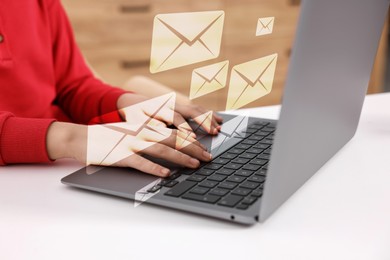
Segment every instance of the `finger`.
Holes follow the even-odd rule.
[[[139,155],[135,154],[134,154],[124,159],[119,162],[115,164],[115,166],[122,167],[130,167],[146,173],[161,177],[168,177],[170,173],[170,170],[158,164],[152,162]]]
[[[207,152],[207,148],[202,145],[198,142],[196,143],[192,143],[178,137],[176,145],[177,150],[197,159],[203,161],[210,161],[212,158],[211,153]]]
[[[153,118],[149,121],[148,126],[155,127],[166,127],[167,125],[163,122],[159,120]]]
[[[181,114],[180,114],[176,112],[174,114],[174,118],[173,125],[177,127],[177,129],[192,136],[192,137],[196,138],[196,134],[194,133],[192,129],[188,123]]]
[[[148,126],[150,127],[144,128],[141,132],[140,131],[136,137],[141,141],[154,142],[161,142],[166,139],[171,138],[174,133],[174,130],[166,127],[154,127]]]
[[[207,148],[194,138],[190,135],[188,133],[184,133],[180,131],[176,130],[171,130],[171,136],[161,141],[160,143],[170,146],[172,148],[179,150],[186,146],[190,144],[192,144],[199,147],[204,150],[208,149]]]
[[[209,134],[216,134],[218,133],[217,126],[216,122],[213,122],[213,116],[211,111],[205,112],[206,113],[201,113],[201,112],[197,110],[192,112],[192,117],[196,123],[200,126]]]
[[[165,122],[169,125],[173,125],[178,129],[186,133],[190,133],[193,137],[197,137],[196,136],[192,129],[182,115],[174,111],[173,109],[169,108],[164,108],[159,111],[159,113],[154,117],[157,119],[161,121]]]
[[[200,163],[200,161],[188,155],[163,144],[156,143],[141,152],[144,154],[146,154],[153,157],[163,159],[170,162],[186,167],[191,168],[195,168],[199,167]]]
[[[223,118],[217,114],[218,113],[213,112],[213,115],[216,120],[218,123],[222,123],[223,122]]]

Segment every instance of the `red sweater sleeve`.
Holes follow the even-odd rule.
[[[49,162],[50,160],[47,153],[46,146],[46,138],[47,130],[54,119],[32,119],[15,117],[12,113],[0,111],[0,165],[19,163],[26,163]]]
[[[48,14],[51,26],[53,46],[53,59],[57,92],[56,102],[67,114],[74,122],[85,124],[91,122],[91,119],[95,119],[101,115],[117,110],[117,101],[120,95],[124,94],[125,91],[110,86],[97,79],[86,64],[77,45],[76,45],[71,27],[63,8],[58,0],[53,0],[49,6]],[[110,117],[110,122],[117,121],[121,121],[120,116],[114,113],[114,118]]]

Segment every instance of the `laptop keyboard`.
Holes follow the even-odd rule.
[[[164,187],[171,187],[164,195],[211,204],[216,204],[221,206],[246,210],[262,196],[263,192],[263,186],[265,179],[274,135],[275,127],[274,123],[258,121],[250,125],[244,132],[246,137],[241,141],[208,163],[204,163],[199,169],[184,169],[163,180],[157,185],[151,188],[148,192],[154,192]],[[180,182],[176,179],[182,175],[189,175],[186,179]]]

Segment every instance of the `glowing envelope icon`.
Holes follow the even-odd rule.
[[[226,110],[233,109],[237,109],[242,107],[270,93],[272,89],[278,54],[273,54],[268,56],[237,65],[232,68],[227,101]]]
[[[224,19],[224,11],[207,11],[205,12],[175,13],[169,14],[159,14],[155,16],[154,21],[151,52],[150,72],[155,73],[172,69],[216,58],[219,56],[221,43]]]

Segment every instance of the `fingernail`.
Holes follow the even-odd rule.
[[[212,159],[212,155],[209,153],[205,151],[204,150],[203,155],[204,157],[210,160]]]
[[[195,167],[198,167],[200,164],[199,160],[192,158],[190,160],[191,165]]]
[[[166,168],[163,168],[161,171],[162,174],[164,175],[168,175],[170,172],[170,170]]]

